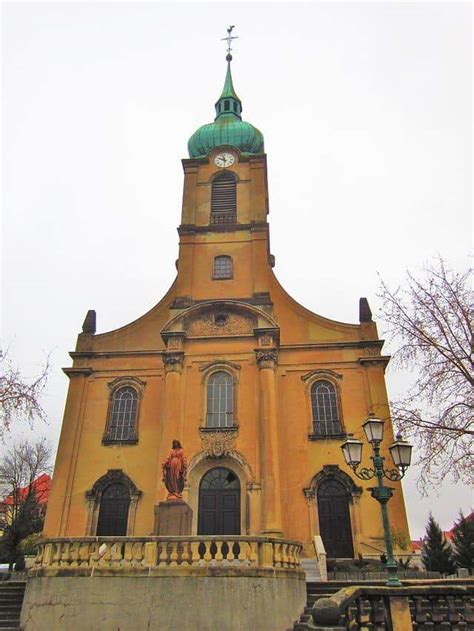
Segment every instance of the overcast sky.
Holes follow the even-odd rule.
[[[27,377],[34,376],[50,352],[52,369],[44,402],[50,425],[34,428],[57,444],[68,382],[60,367],[67,366],[87,309],[97,309],[98,333],[122,326],[146,312],[162,297],[174,279],[183,181],[181,159],[187,156],[187,140],[197,127],[213,119],[213,105],[221,91],[225,70],[224,36],[227,25],[236,24],[233,70],[235,87],[243,103],[243,116],[264,132],[269,172],[271,241],[278,278],[293,297],[313,311],[339,321],[358,322],[358,297],[366,295],[376,315],[378,273],[392,286],[402,281],[406,268],[415,271],[439,252],[458,269],[465,266],[471,247],[471,12],[470,3],[108,3],[3,3],[3,235],[2,344]],[[415,487],[416,471],[413,467],[404,485],[413,539],[422,534],[430,507],[445,530],[451,527],[460,506],[467,513],[473,500],[467,487],[445,485],[421,501]],[[390,396],[396,396],[407,384],[407,377],[390,369],[387,376]],[[17,425],[13,437],[30,434]]]

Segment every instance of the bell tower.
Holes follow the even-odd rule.
[[[215,105],[215,122],[200,127],[191,137],[188,143],[189,158],[183,160],[184,186],[181,224],[178,229],[180,238],[177,285],[178,298],[194,300],[241,299],[250,300],[269,292],[268,272],[272,269],[269,246],[267,169],[263,135],[257,128],[242,119],[242,103],[234,88],[231,69],[232,56],[228,47],[227,68],[223,90]]]

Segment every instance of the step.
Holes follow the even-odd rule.
[[[19,620],[20,618],[20,612],[18,611],[12,611],[8,612],[3,610],[0,614],[0,623],[2,622],[6,622],[9,620]]]
[[[1,589],[5,587],[9,588],[10,587],[23,587],[23,589],[26,585],[26,581],[0,581],[0,589]]]
[[[0,604],[0,617],[1,617],[3,613],[12,611],[17,612],[21,611],[22,603],[13,603],[11,604]]]

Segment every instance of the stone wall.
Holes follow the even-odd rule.
[[[103,631],[140,631],[150,629],[162,631],[284,631],[291,627],[303,609],[306,599],[304,575],[293,570],[279,573],[277,579],[272,571],[252,570],[223,574],[210,568],[198,576],[187,576],[177,572],[159,576],[42,576],[33,576],[28,581],[22,613],[21,628],[25,631],[89,631],[96,629]]]

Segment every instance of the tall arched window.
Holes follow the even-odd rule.
[[[214,262],[213,279],[231,279],[233,276],[233,271],[232,258],[227,255],[223,255],[214,257]]]
[[[329,380],[318,380],[313,383],[311,389],[311,398],[313,422],[313,431],[315,435],[326,436],[336,435],[342,433],[337,394],[335,386]]]
[[[97,536],[127,536],[127,527],[130,502],[130,493],[128,488],[122,483],[112,483],[103,490],[101,497],[97,528]]]
[[[229,172],[222,172],[216,176],[212,184],[210,224],[220,224],[235,223],[237,218],[236,197],[236,181],[234,175]]]
[[[223,371],[219,371],[212,374],[209,378],[207,384],[207,427],[214,428],[219,428],[232,427],[234,424],[234,385],[232,376],[228,373]]]
[[[138,393],[132,386],[125,386],[116,389],[113,393],[110,408],[107,426],[104,438],[104,442],[132,442],[137,440],[137,426]]]

